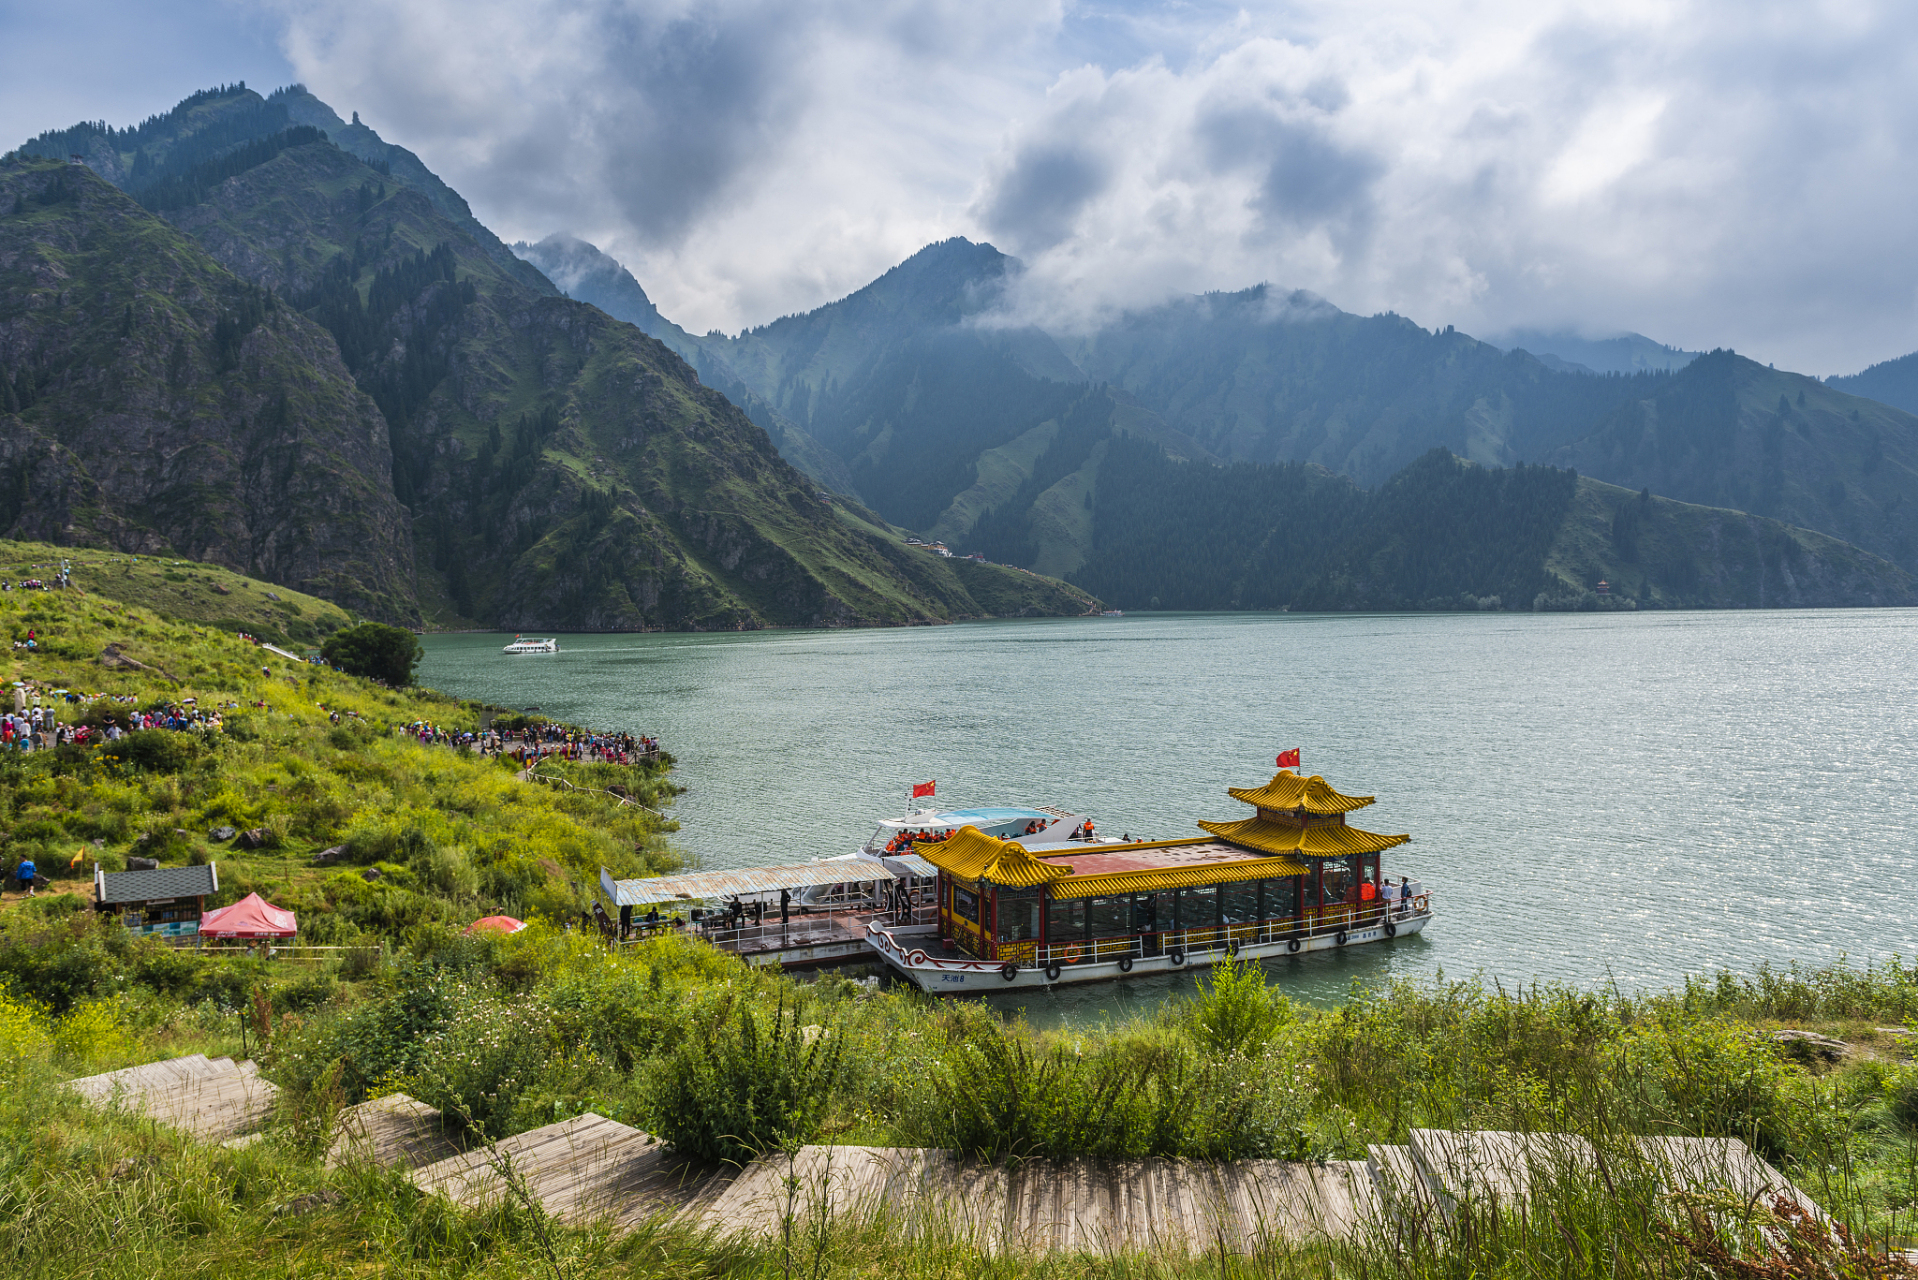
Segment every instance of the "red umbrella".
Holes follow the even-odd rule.
[[[496,915],[479,919],[462,931],[467,934],[473,934],[484,931],[490,931],[508,934],[515,933],[527,927],[523,921],[507,916]]]
[[[294,937],[297,932],[296,913],[271,905],[254,892],[237,902],[227,907],[203,913],[198,931],[202,937],[223,938],[275,938]]]

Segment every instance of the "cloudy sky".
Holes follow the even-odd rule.
[[[0,2],[10,76],[0,86],[0,134],[15,139],[88,116],[128,124],[203,85],[240,78],[263,90],[291,78],[420,154],[508,241],[568,229],[625,260],[667,314],[693,330],[741,328],[845,294],[930,240],[956,235],[989,240],[1029,264],[1021,305],[1053,324],[1079,324],[1180,291],[1238,288],[1261,281],[1315,290],[1349,311],[1391,311],[1485,335],[1517,324],[1639,331],[1678,346],[1726,346],[1809,373],[1843,372],[1918,348],[1918,179],[1918,10],[1871,0],[1491,0],[1091,3],[1058,0],[266,0]]]

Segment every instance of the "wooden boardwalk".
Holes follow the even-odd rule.
[[[1591,1144],[1581,1137],[1566,1134],[1414,1129],[1406,1146],[1369,1146],[1367,1165],[1386,1209],[1401,1220],[1437,1215],[1448,1220],[1462,1203],[1518,1205],[1548,1184],[1597,1182],[1613,1176]],[[1649,1178],[1648,1193],[1714,1189],[1727,1190],[1748,1201],[1783,1194],[1814,1216],[1822,1216],[1817,1204],[1740,1140],[1680,1137],[1634,1137],[1620,1156],[1634,1156],[1614,1176],[1633,1184]]]
[[[180,1129],[202,1141],[227,1141],[260,1127],[271,1113],[277,1099],[278,1087],[258,1077],[254,1063],[195,1055],[74,1080],[66,1086],[96,1105],[115,1106]]]
[[[1782,1193],[1816,1215],[1818,1206],[1740,1141],[1696,1138],[1635,1138],[1602,1155],[1582,1138],[1559,1134],[1413,1130],[1404,1146],[1372,1146],[1364,1162],[1035,1161],[1013,1168],[969,1161],[932,1149],[806,1146],[790,1158],[769,1154],[740,1169],[688,1166],[640,1131],[590,1113],[483,1146],[465,1147],[431,1106],[394,1094],[343,1111],[326,1161],[330,1167],[357,1161],[404,1168],[419,1187],[471,1208],[515,1194],[504,1172],[548,1212],[562,1221],[627,1228],[664,1217],[726,1234],[775,1234],[788,1220],[884,1218],[915,1237],[969,1242],[986,1252],[1253,1252],[1273,1245],[1394,1232],[1413,1220],[1443,1232],[1463,1204],[1516,1206],[1554,1180],[1621,1180],[1614,1195],[1723,1188],[1747,1199]],[[73,1081],[70,1087],[96,1103],[128,1108],[207,1140],[225,1140],[260,1126],[272,1108],[275,1091],[246,1065],[196,1056]]]

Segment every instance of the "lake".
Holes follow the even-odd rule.
[[[1481,972],[1508,984],[1537,980],[1657,988],[1712,968],[1918,953],[1911,819],[1918,768],[1918,610],[1530,615],[1141,614],[1120,618],[1013,620],[894,630],[561,636],[559,654],[505,657],[498,635],[427,636],[423,684],[600,728],[655,734],[679,760],[678,845],[705,868],[780,863],[852,851],[883,817],[904,813],[909,784],[936,779],[941,805],[1050,804],[1092,814],[1105,833],[1166,838],[1200,834],[1193,822],[1249,813],[1224,790],[1267,781],[1279,749],[1302,747],[1304,768],[1347,792],[1377,796],[1355,825],[1414,836],[1384,867],[1426,882],[1438,917],[1417,939],[1267,965],[1273,981],[1314,1002],[1341,997],[1354,980]],[[1196,981],[1183,974],[1018,998],[1036,1021],[1055,1023],[1125,1012]]]

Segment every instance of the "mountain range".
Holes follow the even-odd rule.
[[[659,341],[563,294],[472,219],[464,203],[408,154],[339,119],[297,87],[266,97],[229,85],[126,131],[88,124],[35,140],[0,168],[0,372],[30,392],[5,405],[11,528],[23,536],[172,550],[301,586],[377,618],[513,628],[641,629],[897,623],[1023,612],[1081,612],[1092,603],[1083,593],[1011,568],[944,561],[907,546],[854,504],[832,498],[783,460],[765,434]]]
[[[931,245],[848,298],[733,335],[688,333],[663,315],[624,266],[569,235],[505,246],[420,159],[293,85],[264,97],[239,84],[206,91],[129,130],[88,123],[41,135],[0,161],[0,533],[192,556],[300,587],[368,616],[443,626],[603,629],[855,625],[1122,607],[1506,608],[1911,603],[1918,417],[1724,352],[1684,353],[1636,336],[1512,333],[1494,343],[1269,287],[1170,300],[1088,332],[1049,332],[1016,316],[1017,259],[960,238]],[[941,558],[905,542],[910,532],[992,561]]]
[[[1096,560],[1097,518],[1108,439],[1137,436],[1177,459],[1209,464],[1309,463],[1370,489],[1384,484],[1435,447],[1490,468],[1544,462],[1622,488],[1816,531],[1918,573],[1918,416],[1721,350],[1698,356],[1628,334],[1599,348],[1636,372],[1578,373],[1450,330],[1427,330],[1397,315],[1353,316],[1310,294],[1261,288],[1173,300],[1088,334],[1055,336],[1009,323],[996,311],[1019,264],[988,246],[956,239],[931,246],[848,298],[732,336],[695,336],[662,318],[632,275],[588,244],[561,237],[515,249],[600,306],[650,329],[756,416],[792,458],[824,483],[847,486],[891,522],[1057,575],[1078,575]],[[1583,582],[1634,577],[1630,563],[1614,560]],[[1192,499],[1211,511],[1230,504],[1223,490]],[[1698,582],[1720,573],[1701,546]],[[1674,586],[1667,603],[1712,599]],[[1096,591],[1115,580],[1101,573],[1076,580]],[[1234,595],[1206,595],[1224,608]]]

